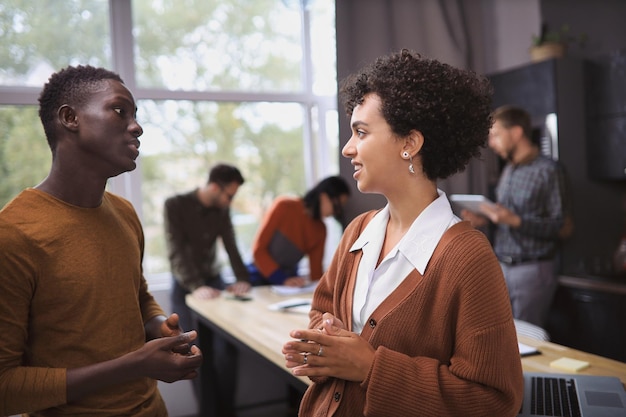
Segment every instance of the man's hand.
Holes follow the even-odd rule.
[[[487,218],[479,214],[477,214],[464,208],[461,212],[461,218],[464,220],[469,221],[474,228],[481,228],[485,226],[488,222]]]
[[[176,353],[177,346],[189,346],[197,337],[196,331],[192,331],[174,336],[157,338],[148,341],[139,349],[117,358],[77,368],[67,369],[67,401],[72,402],[106,387],[122,383],[142,377],[147,377],[168,382],[172,382],[196,377],[203,358],[200,349],[193,344],[186,354]]]
[[[521,223],[521,218],[517,214],[505,207],[498,203],[494,205],[481,205],[481,212],[490,219],[493,223],[498,224],[505,224],[511,226],[512,228],[516,228],[520,227]]]
[[[162,337],[170,337],[177,336],[184,333],[183,329],[179,326],[179,317],[177,313],[172,313],[166,320],[162,322],[160,328]],[[190,354],[191,350],[191,346],[188,344],[181,344],[181,345],[173,347],[172,351],[181,354],[186,355]]]
[[[226,287],[226,290],[236,296],[242,296],[248,293],[251,287],[250,283],[248,282],[242,281],[238,281]]]
[[[160,328],[162,337],[169,337],[178,335],[183,333],[183,329],[179,326],[179,317],[177,313],[173,313],[162,322]]]
[[[140,369],[138,374],[166,382],[174,382],[183,379],[191,379],[197,377],[197,370],[202,362],[202,354],[199,348],[191,343],[197,336],[196,330],[170,337],[165,337],[149,341],[140,349],[130,354],[137,357]],[[188,346],[187,353],[180,353],[176,351],[180,346]]]
[[[192,294],[195,297],[202,300],[213,299],[219,297],[221,293],[221,291],[217,289],[213,288],[209,286],[200,286],[193,291]]]

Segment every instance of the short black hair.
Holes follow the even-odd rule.
[[[468,70],[459,69],[433,59],[422,58],[418,53],[405,49],[379,59],[342,81],[340,93],[347,115],[351,116],[355,107],[363,102],[365,96],[371,93],[376,94],[381,100],[381,113],[395,135],[403,138],[413,130],[421,132],[425,140],[419,153],[425,175],[431,180],[444,179],[457,172],[463,171],[471,159],[480,155],[481,147],[485,147],[492,122],[490,117],[493,89],[487,78]]]
[[[235,182],[239,185],[241,185],[244,183],[244,179],[239,169],[232,165],[221,163],[213,166],[210,170],[208,179],[207,183],[215,183],[223,187]]]
[[[118,74],[104,68],[99,68],[91,66],[80,66],[69,66],[51,75],[48,81],[44,86],[38,99],[39,103],[39,114],[49,146],[54,153],[58,139],[55,121],[58,109],[65,104],[75,107],[79,106],[85,103],[90,95],[94,92],[94,88],[99,86],[102,81],[110,79],[124,83]]]

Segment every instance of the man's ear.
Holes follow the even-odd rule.
[[[78,121],[74,109],[67,104],[61,106],[58,110],[57,115],[58,113],[58,119],[63,127],[73,131],[77,130],[78,126]]]
[[[524,136],[524,132],[522,127],[518,125],[515,125],[509,128],[511,135],[516,143],[520,141]],[[532,138],[528,138],[529,141]]]
[[[222,188],[217,182],[209,182],[207,185],[212,193],[217,193],[221,192]]]
[[[421,149],[424,143],[424,137],[421,131],[419,131],[414,129],[409,132],[410,133],[406,136],[404,145],[403,150],[409,153],[413,157],[417,156]]]

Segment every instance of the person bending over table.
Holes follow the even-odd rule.
[[[345,180],[338,176],[332,176],[322,180],[301,198],[282,196],[275,200],[264,217],[253,243],[253,263],[248,266],[252,285],[274,285],[303,286],[309,281],[318,281],[322,274],[322,267],[326,237],[326,226],[322,219],[332,216],[340,222],[342,221],[343,209],[350,195],[350,189]],[[309,278],[298,275],[298,264],[305,255],[308,257],[310,269]]]
[[[313,383],[305,393],[300,406],[300,416],[515,416],[519,412],[523,390],[523,375],[512,314],[502,270],[485,235],[454,215],[445,193],[437,188],[436,181],[462,170],[485,144],[490,126],[491,86],[485,78],[422,56],[406,49],[379,59],[343,82],[341,92],[351,123],[352,135],[341,152],[354,165],[354,177],[361,192],[383,194],[388,201],[384,209],[363,213],[352,221],[346,229],[329,268],[314,291],[309,328],[293,330],[282,349],[287,365],[294,375],[311,377]]]

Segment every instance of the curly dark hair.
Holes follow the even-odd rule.
[[[54,153],[58,139],[55,121],[58,109],[65,104],[75,107],[84,104],[101,82],[108,79],[124,82],[118,74],[106,69],[80,65],[78,66],[69,66],[51,75],[48,81],[44,86],[42,91],[38,99],[40,104],[39,110],[39,114],[49,146]]]
[[[343,81],[339,92],[348,116],[352,115],[354,108],[363,102],[366,95],[372,93],[380,97],[382,115],[396,136],[405,137],[412,130],[420,131],[424,137],[424,143],[420,153],[424,173],[431,180],[444,179],[455,173],[463,171],[472,157],[478,157],[485,146],[492,121],[490,115],[493,90],[488,80],[468,70],[459,69],[432,59],[423,58],[420,54],[406,49],[380,58]]]

